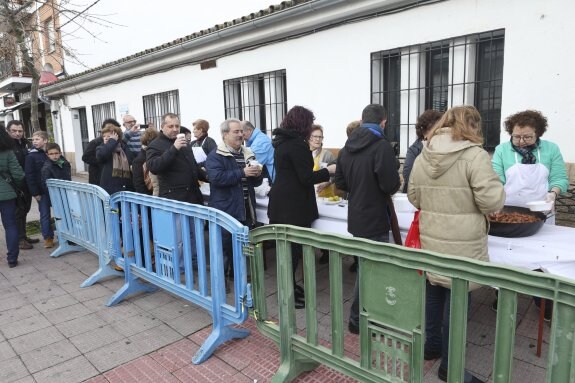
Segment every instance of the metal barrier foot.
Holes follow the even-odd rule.
[[[112,276],[122,276],[125,274],[121,271],[116,270],[109,264],[105,266],[100,268],[80,285],[82,288],[90,286],[102,279]]]
[[[110,298],[106,304],[109,307],[114,305],[118,303],[128,296],[138,293],[145,292],[154,292],[158,290],[158,287],[146,283],[142,283],[137,280],[133,280],[126,283]]]
[[[78,252],[87,250],[84,247],[76,245],[72,245],[66,240],[62,240],[60,241],[59,242],[59,246],[49,255],[52,257],[58,257],[64,254],[72,252]]]
[[[228,341],[228,340],[244,338],[250,334],[250,331],[245,329],[240,329],[226,326],[221,328],[214,328],[210,335],[202,345],[192,359],[193,364],[199,364],[208,359],[218,346]]]
[[[284,360],[281,364],[278,370],[271,380],[272,383],[288,383],[294,380],[302,373],[316,369],[321,363],[314,361],[310,359],[296,359],[294,360]]]

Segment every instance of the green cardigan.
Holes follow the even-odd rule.
[[[548,184],[549,182],[549,190],[554,187],[560,188],[562,194],[567,191],[569,182],[564,161],[559,148],[557,144],[544,140],[540,140],[539,148],[540,158],[537,151],[534,152],[536,158],[536,162],[544,165],[549,171]],[[512,143],[508,141],[497,146],[492,159],[492,164],[493,168],[501,180],[504,185],[506,182],[506,177],[505,172],[516,163],[515,153],[517,155],[517,159],[520,163],[522,156],[513,150]]]
[[[21,167],[16,158],[15,154],[10,150],[7,150],[0,152],[0,173],[13,178],[17,184],[21,184],[24,179],[24,173]],[[5,180],[3,176],[0,176],[0,201],[10,200],[16,198],[16,194],[11,186]]]

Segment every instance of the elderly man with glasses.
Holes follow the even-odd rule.
[[[125,128],[124,135],[124,140],[128,146],[128,150],[136,156],[140,152],[141,148],[140,138],[141,136],[141,125],[137,124],[137,120],[131,115],[128,114],[123,116],[123,127]]]

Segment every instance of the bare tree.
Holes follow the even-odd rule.
[[[46,45],[56,48],[59,52],[60,65],[64,68],[63,58],[65,53],[68,59],[87,68],[78,57],[75,51],[67,47],[63,41],[66,37],[74,38],[74,30],[83,30],[95,38],[98,37],[88,30],[91,25],[96,24],[101,27],[110,27],[117,24],[111,23],[102,16],[90,14],[89,10],[101,0],[95,0],[87,5],[77,5],[68,0],[0,0],[0,65],[10,66],[16,68],[16,61],[20,60],[21,66],[32,78],[30,97],[31,113],[31,125],[33,132],[40,129],[38,110],[39,85],[42,68],[42,58],[51,49],[42,46],[40,39],[44,39]],[[51,7],[53,18],[50,26],[52,33],[39,23],[39,18],[36,12],[44,5]],[[72,31],[67,34],[62,34],[61,27],[71,23]],[[62,19],[62,25],[55,20]],[[4,69],[0,67],[0,72]]]

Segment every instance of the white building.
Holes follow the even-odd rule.
[[[520,110],[537,109],[549,118],[549,129],[544,137],[559,144],[566,162],[575,164],[575,146],[570,144],[575,135],[571,130],[575,122],[570,108],[575,104],[575,81],[570,58],[574,53],[568,46],[568,36],[575,36],[574,3],[568,0],[461,0],[429,1],[399,0],[291,0],[259,12],[72,76],[42,89],[44,95],[53,99],[53,114],[57,114],[55,135],[78,171],[85,169],[80,157],[85,144],[97,135],[103,118],[132,114],[143,124],[152,119],[159,127],[159,117],[166,112],[179,113],[183,125],[188,126],[197,118],[207,119],[212,125],[210,135],[219,141],[218,124],[227,117],[247,118],[269,134],[290,107],[301,104],[314,111],[317,122],[325,127],[325,147],[342,147],[346,139],[345,128],[350,121],[358,119],[364,106],[370,102],[383,103],[389,113],[387,132],[389,140],[399,142],[402,156],[415,137],[413,126],[418,114],[429,108],[444,109],[454,105],[474,104],[483,115],[486,148],[490,149],[510,137],[500,128],[505,117]]]

